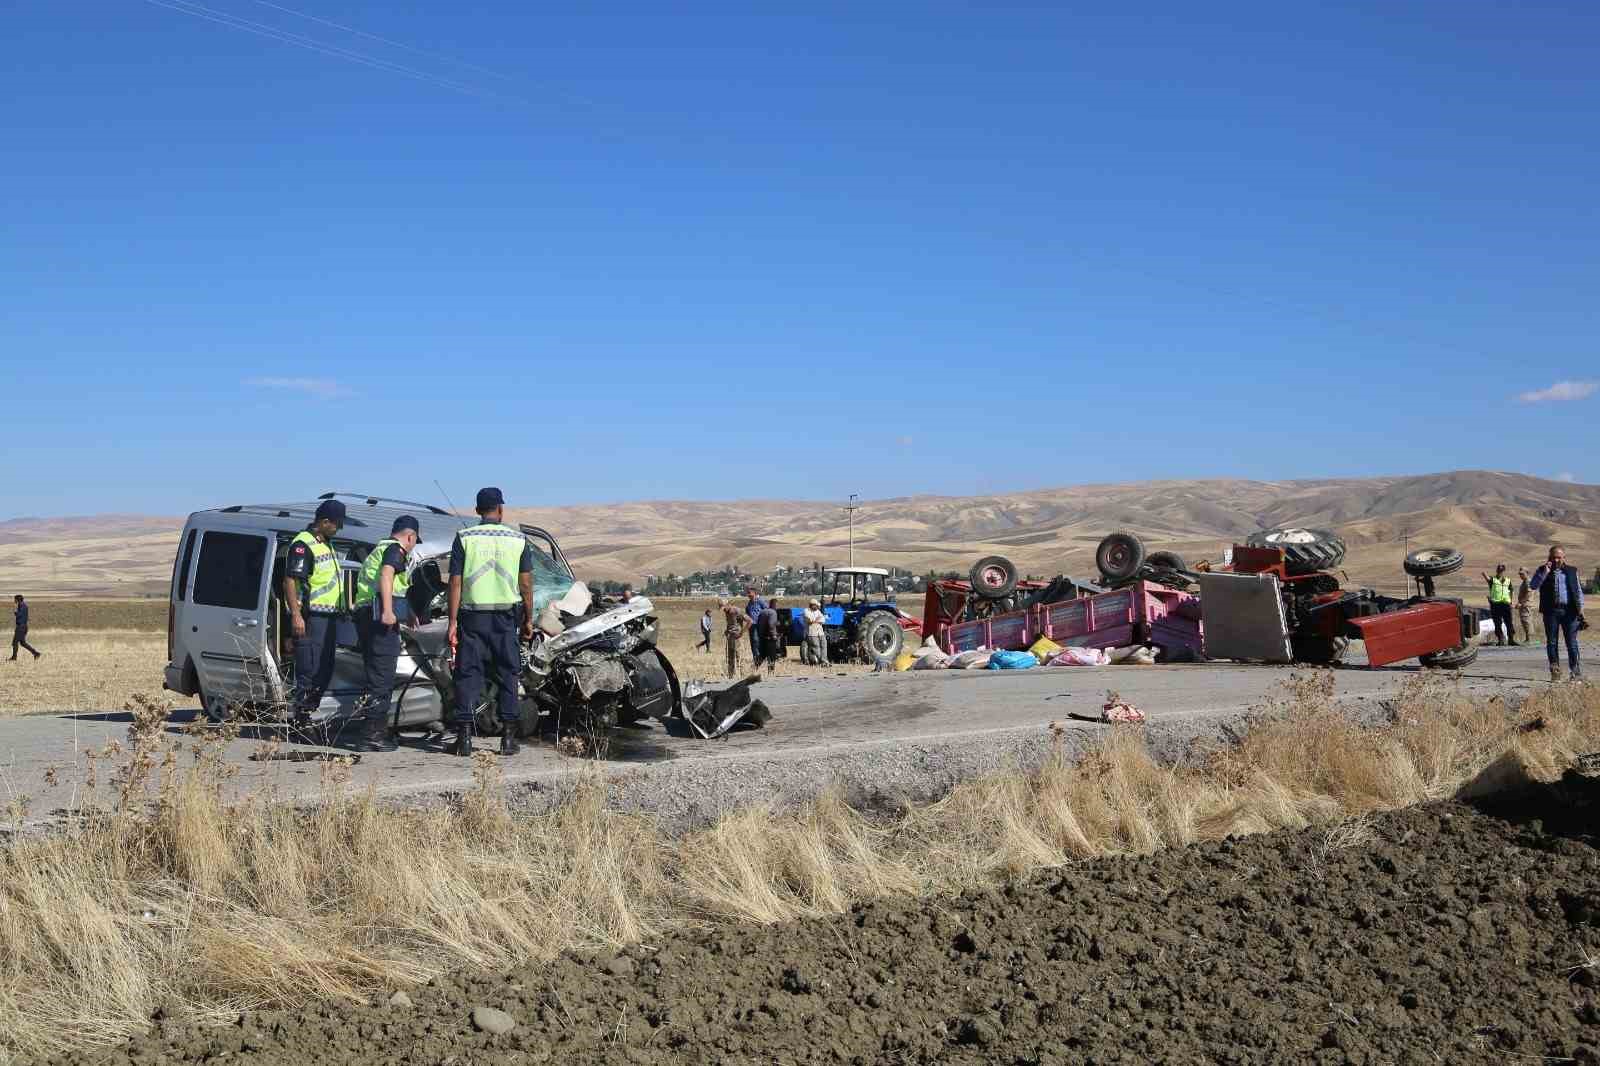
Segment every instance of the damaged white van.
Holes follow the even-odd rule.
[[[336,498],[347,505],[346,521],[332,543],[341,565],[346,607],[353,606],[357,575],[366,556],[388,533],[396,516],[409,513],[418,519],[422,540],[410,558],[408,599],[420,625],[402,630],[391,729],[439,731],[454,714],[446,630],[448,560],[453,537],[469,521],[430,505],[337,491],[306,502],[238,505],[191,514],[178,544],[169,598],[167,689],[198,698],[214,722],[237,716],[273,723],[286,721],[293,684],[292,636],[280,594],[287,550],[294,536],[308,526],[320,501]],[[555,539],[544,529],[523,525],[534,558],[534,608],[541,613],[541,630],[523,651],[520,731],[530,737],[540,728],[540,714],[553,715],[563,728],[601,729],[647,717],[666,718],[681,711],[682,693],[672,666],[656,646],[657,622],[647,597],[616,606],[598,604],[574,574]],[[330,732],[354,713],[364,677],[354,624],[346,620],[339,627],[333,676],[314,718]],[[491,683],[475,716],[479,735],[497,736],[503,728],[494,711],[496,694]]]

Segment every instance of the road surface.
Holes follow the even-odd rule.
[[[1148,667],[1044,668],[1018,672],[950,671],[775,678],[753,689],[772,708],[774,720],[763,730],[741,728],[717,742],[694,739],[677,721],[618,730],[602,765],[610,777],[611,803],[623,808],[658,812],[691,824],[758,800],[790,801],[835,783],[864,801],[929,798],[965,777],[1010,765],[1036,765],[1052,748],[1051,722],[1063,723],[1067,746],[1088,743],[1108,727],[1067,720],[1068,713],[1096,714],[1109,688],[1147,712],[1151,742],[1162,755],[1177,755],[1191,738],[1216,735],[1220,726],[1272,701],[1295,668],[1212,663]],[[9,800],[26,797],[31,819],[44,819],[80,804],[88,779],[88,752],[127,738],[128,713],[21,717],[0,722],[0,792]],[[352,785],[399,803],[428,802],[470,789],[472,762],[444,755],[438,738],[406,737],[398,753],[361,756],[349,772]],[[271,785],[288,798],[314,798],[325,786],[327,761],[338,749],[299,744],[267,745],[257,736],[229,743],[226,756],[241,768],[233,787],[243,791]],[[557,754],[549,743],[525,744],[522,754],[503,763],[505,779],[518,803],[543,807],[598,764]],[[1548,683],[1542,648],[1488,648],[1458,682],[1469,692],[1522,694]],[[1346,668],[1333,671],[1336,701],[1359,717],[1380,718],[1384,700],[1420,670],[1413,664],[1384,669]],[[177,712],[168,729],[179,740],[196,711]],[[497,751],[497,740],[481,738],[480,749]],[[103,791],[108,774],[103,760],[98,771]]]

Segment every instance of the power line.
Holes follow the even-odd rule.
[[[467,95],[488,99],[528,104],[526,100],[487,90],[305,36],[207,7],[192,0],[144,0],[144,2],[329,56],[348,60],[375,69],[397,74]]]
[[[510,76],[486,67],[442,53],[426,49],[350,26],[266,0],[253,0],[259,5],[291,15],[327,26],[334,29],[419,55],[442,60],[503,80],[511,80]]]

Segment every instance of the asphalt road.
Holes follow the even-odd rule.
[[[1068,744],[1082,744],[1108,727],[1066,719],[1068,713],[1096,714],[1109,688],[1146,711],[1152,743],[1171,752],[1276,697],[1294,668],[1214,663],[1149,667],[1043,668],[1020,672],[948,671],[772,679],[754,688],[775,716],[765,729],[738,729],[723,740],[694,739],[676,722],[619,730],[602,765],[610,775],[613,804],[698,821],[754,799],[803,797],[834,782],[856,793],[912,798],[936,795],[958,779],[1001,766],[1034,763],[1051,748],[1050,722],[1063,723]],[[32,821],[79,805],[88,783],[88,752],[125,739],[129,715],[36,716],[0,721],[0,792],[8,801],[26,797]],[[426,802],[471,788],[471,762],[445,755],[437,741],[408,737],[394,754],[362,756],[350,770],[351,782],[399,802]],[[291,743],[274,746],[249,737],[228,744],[228,758],[241,767],[233,787],[243,790],[271,786],[287,797],[314,797],[325,785],[326,760],[338,749]],[[544,805],[597,763],[563,756],[546,743],[525,745],[522,754],[503,763],[507,784],[530,805]],[[1547,683],[1542,648],[1488,648],[1458,682],[1469,692],[1519,694]],[[1334,671],[1336,700],[1359,716],[1379,716],[1383,700],[1420,669],[1413,664],[1383,669],[1345,668]],[[177,738],[195,712],[183,710],[168,727]],[[497,741],[483,737],[479,748],[496,751]],[[103,791],[108,773],[103,760],[98,771]]]

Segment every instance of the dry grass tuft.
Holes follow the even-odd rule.
[[[153,728],[166,705],[137,698],[128,743],[104,757],[105,780],[69,832],[14,841],[0,856],[0,1059],[113,1041],[141,1028],[157,1008],[223,1019],[242,1009],[320,1000],[357,1000],[458,967],[501,968],[556,953],[632,943],[684,925],[732,921],[770,923],[839,911],[864,898],[951,892],[1003,882],[1045,867],[1096,856],[1144,852],[1232,834],[1321,826],[1323,853],[1370,844],[1373,812],[1450,795],[1506,759],[1534,778],[1555,778],[1576,754],[1600,748],[1600,688],[1567,685],[1541,693],[1512,715],[1499,700],[1468,700],[1441,681],[1418,682],[1398,695],[1387,727],[1362,731],[1330,708],[1320,674],[1301,678],[1237,740],[1175,768],[1153,761],[1137,728],[1118,728],[1075,765],[1059,754],[1037,771],[999,774],[962,785],[943,801],[883,819],[866,815],[829,793],[795,813],[759,806],[730,814],[703,831],[672,840],[647,818],[606,812],[603,779],[584,778],[568,802],[546,816],[513,817],[492,756],[475,762],[476,784],[454,810],[425,813],[390,810],[348,785],[345,766],[326,765],[321,801],[309,809],[280,803],[269,793],[229,804],[222,786],[232,773],[209,734],[172,740]]]

